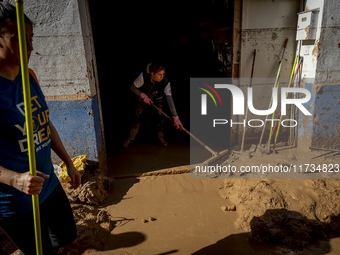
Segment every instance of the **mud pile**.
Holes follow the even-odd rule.
[[[110,236],[112,231],[115,227],[117,222],[113,218],[105,209],[100,209],[96,206],[92,206],[88,205],[71,203],[71,205],[76,223],[78,235],[76,240],[72,243],[66,246],[59,249],[58,254],[63,255],[74,255],[86,253],[90,253],[102,250],[105,247],[107,240]]]
[[[281,243],[289,246],[289,248],[297,248],[306,246],[315,240],[323,239],[327,239],[327,224],[322,224],[321,221],[308,219],[304,216],[297,212],[284,209],[270,209],[265,212],[265,214],[259,217],[254,217],[251,221],[251,237],[257,240],[269,243]]]
[[[256,239],[265,242],[274,242],[283,243],[293,247],[300,246],[304,246],[316,239],[340,235],[340,179],[242,179],[230,180],[226,179],[223,183],[219,191],[222,198],[228,199],[228,203],[236,206],[238,217],[235,223],[238,228],[251,232],[251,236]]]
[[[17,248],[8,236],[0,229],[0,254],[13,254],[17,249]]]
[[[82,184],[77,190],[72,190],[68,188],[71,185],[62,183],[62,185],[69,198],[72,202],[80,202],[93,205],[100,205],[107,197],[113,180],[105,176],[98,170],[94,170],[92,171],[86,171],[82,177]]]
[[[107,197],[114,179],[104,176],[99,169],[92,169],[90,170],[86,170],[82,178],[82,184],[78,189],[74,190],[69,189],[70,184],[61,183],[69,199],[72,209],[78,232],[77,239],[72,243],[62,248],[58,252],[58,254],[63,255],[90,253],[102,250],[107,242],[107,238],[109,237],[117,222],[105,209],[100,209],[100,207]]]

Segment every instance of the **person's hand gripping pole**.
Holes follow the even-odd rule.
[[[175,125],[176,129],[181,129],[183,125],[182,124],[178,116],[174,117],[173,116],[174,127]]]
[[[153,102],[145,93],[141,93],[140,96],[140,97],[145,103],[149,105],[153,104]]]

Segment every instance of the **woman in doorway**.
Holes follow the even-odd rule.
[[[81,176],[74,166],[61,141],[55,128],[49,119],[49,111],[43,94],[33,71],[31,69],[29,75],[35,143],[37,176],[30,175],[29,168],[29,161],[27,153],[27,139],[23,101],[23,87],[20,68],[20,58],[16,14],[16,9],[12,4],[0,2],[0,227],[12,240],[24,254],[36,254],[32,201],[32,195],[39,195],[41,231],[43,254],[53,254],[57,249],[74,241],[77,236],[77,231],[69,201],[55,174],[51,159],[51,148],[66,163],[68,174],[71,178],[71,188],[76,189],[81,183]],[[25,22],[28,60],[32,52],[33,28],[32,23],[26,15]]]
[[[171,90],[170,83],[165,76],[165,69],[162,65],[157,62],[149,64],[146,69],[136,79],[131,86],[131,89],[139,98],[133,119],[132,125],[128,139],[122,144],[126,149],[129,145],[135,138],[139,130],[141,123],[141,116],[144,110],[145,104],[152,105],[150,104],[155,104],[158,108],[162,109],[163,99],[165,97],[173,117],[174,122],[174,126],[178,129],[180,129],[182,125],[180,120],[177,114],[175,106],[173,100]],[[164,138],[164,119],[161,113],[158,111],[157,120],[157,134],[159,142],[163,146],[167,146],[167,143]]]

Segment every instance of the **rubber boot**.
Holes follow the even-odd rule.
[[[126,148],[134,141],[137,134],[139,130],[141,122],[140,122],[136,124],[131,127],[130,133],[128,139],[123,143],[123,147]]]
[[[158,139],[161,145],[161,146],[166,147],[168,146],[168,143],[165,141],[164,136],[164,128],[162,124],[163,123],[159,123],[157,126],[157,131]]]

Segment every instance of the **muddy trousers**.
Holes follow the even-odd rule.
[[[43,252],[44,255],[52,255],[58,249],[74,241],[77,236],[77,231],[71,208],[67,197],[61,185],[59,183],[58,185],[40,206],[40,217]],[[33,211],[12,217],[8,217],[0,218],[0,227],[10,238],[25,255],[36,255],[35,239],[35,235],[33,219],[33,213]]]
[[[159,140],[162,144],[162,145],[166,146],[166,143],[164,139],[164,119],[163,115],[151,106],[145,104],[142,100],[138,100],[131,127],[128,139],[124,142],[124,147],[127,147],[136,137],[139,131],[141,124],[142,118],[142,114],[146,109],[144,108],[151,108],[147,110],[149,110],[154,114],[156,123],[157,135]],[[155,99],[157,100],[153,100],[154,104],[159,108],[162,109],[162,99]]]

